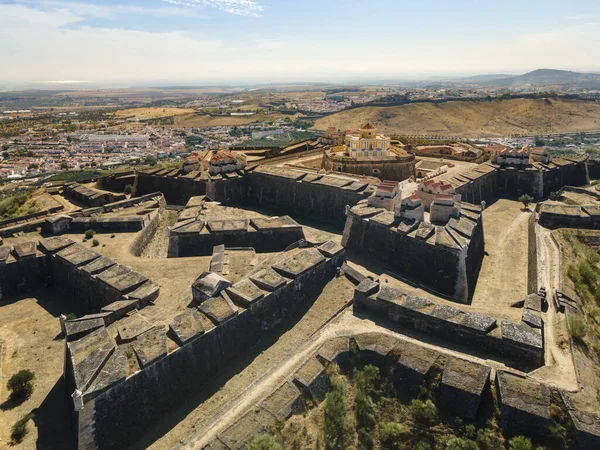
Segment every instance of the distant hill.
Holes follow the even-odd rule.
[[[484,84],[490,86],[513,86],[530,84],[551,85],[562,85],[567,84],[593,86],[600,87],[600,74],[584,73],[551,69],[539,69],[522,75],[496,79],[487,80],[479,80]]]
[[[331,126],[341,129],[357,129],[369,121],[387,134],[457,136],[461,137],[506,136],[514,134],[533,135],[560,132],[571,132],[600,130],[600,102],[559,99],[509,99],[511,100],[475,101],[457,101],[442,103],[413,103],[399,106],[381,107],[372,106],[355,108],[327,116],[316,121],[315,128],[324,130]]]
[[[510,78],[512,76],[508,74],[489,74],[485,75],[479,75],[461,78],[457,81],[466,82],[471,82],[476,83],[487,82],[495,80]]]

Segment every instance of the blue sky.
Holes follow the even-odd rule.
[[[302,0],[96,0],[78,1],[0,0],[0,84],[15,84],[67,80],[112,84],[174,84],[236,82],[330,81],[368,79],[403,79],[430,76],[470,75],[484,73],[517,73],[544,67],[600,72],[600,1],[510,0],[500,1],[452,0]]]

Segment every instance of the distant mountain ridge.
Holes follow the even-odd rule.
[[[571,71],[551,69],[538,69],[522,75],[512,76],[484,81],[483,79],[480,83],[489,86],[510,86],[532,84],[546,84],[544,85],[556,84],[560,85],[565,84],[571,84],[600,87],[600,74],[588,73],[583,73]]]

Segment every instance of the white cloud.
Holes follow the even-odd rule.
[[[213,7],[232,14],[248,16],[259,16],[262,11],[263,11],[264,7],[258,3],[252,0],[162,0],[168,3],[187,7],[202,8],[208,6]]]

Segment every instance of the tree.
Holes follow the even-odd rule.
[[[32,382],[35,378],[35,373],[29,370],[21,370],[10,378],[7,384],[8,391],[11,391],[11,398],[15,399],[24,400],[28,399],[31,395],[33,391],[33,384]]]
[[[415,399],[414,401],[413,399],[409,408],[412,415],[414,421],[421,424],[426,426],[430,426],[434,424],[437,420],[437,409],[434,403],[430,399],[425,402]]]
[[[446,450],[479,450],[479,446],[473,441],[468,439],[463,439],[458,437],[454,437],[449,439],[446,445]]]
[[[84,236],[85,234],[85,239],[88,240],[93,238],[96,232],[94,230],[90,229],[88,229],[87,231],[86,229]]]
[[[133,186],[131,184],[127,184],[124,188],[124,192],[126,195],[130,195],[131,194],[133,190]]]
[[[379,382],[379,370],[376,366],[368,365],[357,374],[356,379],[357,388],[355,398],[356,418],[359,446],[360,449],[372,450],[374,446],[374,437],[373,433],[376,423],[376,405],[371,396],[375,387]]]
[[[531,441],[527,438],[523,436],[516,436],[509,440],[509,450],[532,450],[533,447]]]
[[[64,170],[70,169],[69,168],[69,166],[67,162],[64,161],[60,163],[60,168]]]
[[[347,392],[346,386],[343,380],[339,374],[339,369],[335,366],[333,366],[330,373],[330,389],[326,396],[324,420],[325,434],[325,448],[328,450],[343,450],[347,448],[351,438],[351,431],[353,424],[345,403]]]
[[[11,442],[13,445],[21,443],[28,431],[27,428],[27,423],[33,418],[33,414],[31,412],[25,415],[14,424],[11,429]]]
[[[523,203],[524,207],[524,209],[528,209],[530,203],[533,202],[533,198],[527,194],[524,194],[519,197],[519,202]]]
[[[268,433],[264,433],[258,435],[254,437],[246,447],[246,450],[283,450],[282,446],[274,435]]]

